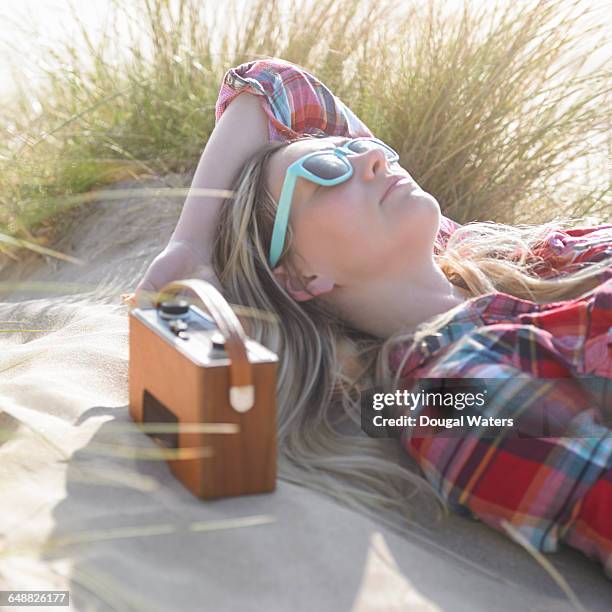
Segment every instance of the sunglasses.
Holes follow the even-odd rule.
[[[334,149],[325,149],[308,154],[302,157],[289,166],[287,170],[275,218],[269,255],[270,266],[274,268],[281,256],[284,247],[293,194],[297,178],[302,177],[316,184],[324,186],[333,186],[347,181],[353,175],[354,167],[348,158],[353,155],[358,155],[368,151],[380,149],[385,153],[386,158],[389,163],[397,162],[399,158],[397,152],[380,140],[368,137],[351,139],[343,145],[339,145]]]

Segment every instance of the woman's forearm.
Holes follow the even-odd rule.
[[[216,196],[197,195],[193,189],[230,189],[234,179],[245,162],[258,150],[268,142],[268,119],[257,96],[246,92],[237,96],[231,103],[216,125],[207,143],[196,170],[191,187],[176,227],[170,239],[170,243],[177,242],[188,243],[206,262],[210,259],[217,217],[223,198]]]

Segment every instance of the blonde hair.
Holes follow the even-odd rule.
[[[396,440],[369,438],[361,430],[361,392],[377,387],[393,390],[398,387],[403,363],[392,373],[389,362],[390,351],[399,344],[420,342],[452,318],[461,305],[424,323],[414,332],[399,332],[384,341],[349,327],[317,299],[296,303],[276,280],[268,263],[268,252],[277,204],[266,188],[266,168],[271,155],[292,141],[266,145],[246,163],[235,182],[234,195],[223,202],[212,262],[227,299],[232,303],[275,315],[273,322],[269,316],[249,318],[249,335],[279,354],[279,371],[277,388],[278,410],[279,474],[282,478],[326,493],[396,528],[409,518],[411,496],[422,491],[434,492],[425,479],[406,466]],[[600,262],[555,279],[538,278],[535,270],[545,262],[533,254],[533,248],[551,229],[577,225],[576,221],[562,220],[540,226],[511,226],[493,223],[470,223],[457,229],[436,261],[450,281],[469,290],[473,296],[500,291],[541,303],[574,297],[597,285],[597,277],[607,262]],[[290,271],[292,234],[290,226],[281,260]]]

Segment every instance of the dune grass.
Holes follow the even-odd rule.
[[[20,249],[50,246],[65,229],[72,210],[92,198],[84,194],[124,178],[193,171],[214,124],[214,107],[222,76],[229,67],[259,57],[278,56],[306,67],[348,104],[373,131],[400,152],[402,165],[439,201],[443,212],[462,223],[472,219],[518,222],[546,222],[559,215],[604,217],[610,194],[609,172],[611,115],[610,74],[603,67],[582,65],[605,42],[605,23],[577,1],[528,0],[477,10],[467,2],[461,10],[449,12],[440,1],[417,2],[346,0],[297,2],[281,14],[278,0],[251,0],[243,10],[234,0],[225,3],[225,20],[219,24],[217,6],[197,0],[139,0],[131,3],[115,0],[114,18],[102,43],[93,43],[81,22],[81,41],[70,40],[45,59],[45,83],[33,90],[24,83],[14,103],[0,112],[0,255],[19,257]],[[119,23],[128,25],[130,34],[118,62],[115,48]]]

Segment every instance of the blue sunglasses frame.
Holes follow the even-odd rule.
[[[275,218],[269,254],[269,261],[271,268],[275,267],[281,256],[284,247],[292,202],[292,198],[297,178],[302,177],[316,184],[324,186],[333,186],[346,181],[353,175],[354,169],[348,157],[363,154],[347,148],[355,141],[370,141],[376,143],[382,148],[392,153],[391,157],[386,157],[389,164],[399,161],[399,156],[397,152],[377,138],[363,137],[351,139],[342,145],[338,145],[333,149],[325,149],[307,154],[294,162],[287,169]],[[303,164],[308,160],[316,156],[333,154],[341,160],[346,168],[346,172],[338,178],[330,179],[321,178],[307,170]]]

